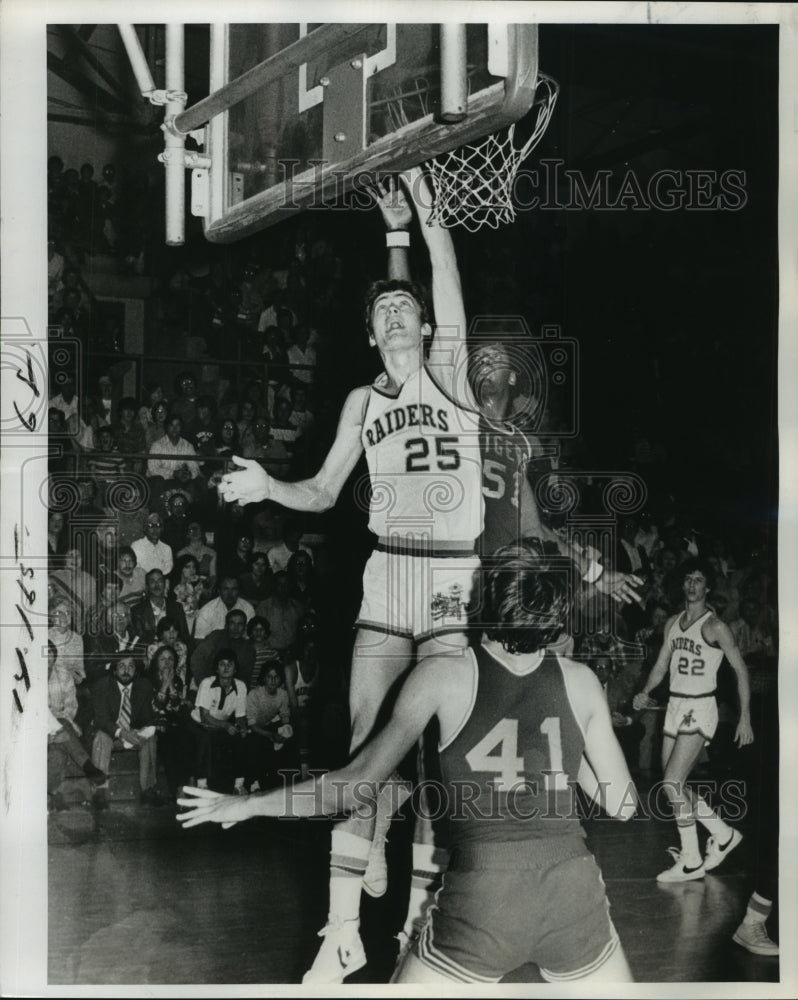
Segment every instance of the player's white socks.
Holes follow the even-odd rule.
[[[413,866],[408,911],[403,930],[408,937],[412,936],[415,930],[423,923],[427,909],[441,885],[442,874],[448,866],[448,852],[444,849],[431,844],[414,843],[412,848]]]
[[[696,820],[701,823],[710,835],[715,837],[718,843],[725,844],[733,830],[721,819],[704,798],[693,793],[693,802]]]
[[[699,847],[697,831],[697,827],[695,822],[692,818],[688,820],[677,819],[677,828],[679,833],[681,844],[681,858],[682,862],[689,866],[697,865],[702,862],[702,856]]]
[[[770,915],[773,905],[772,901],[765,898],[754,892],[749,899],[743,922],[747,924],[764,923]]]
[[[330,893],[329,912],[330,920],[336,918],[342,921],[359,919],[361,889],[363,876],[366,870],[368,857],[371,846],[371,840],[334,828],[331,837],[330,876]]]

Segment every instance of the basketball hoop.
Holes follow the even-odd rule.
[[[458,225],[475,232],[486,225],[494,229],[513,221],[516,215],[512,197],[514,182],[521,164],[526,159],[546,132],[556,101],[560,86],[551,78],[540,74],[537,85],[540,96],[534,101],[537,115],[532,133],[522,145],[517,146],[515,141],[516,123],[474,144],[468,144],[429,160],[425,165],[431,177],[435,198],[429,223],[448,228]]]

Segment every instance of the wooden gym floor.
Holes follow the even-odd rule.
[[[54,985],[209,984],[299,983],[319,944],[316,933],[326,920],[329,821],[256,820],[227,831],[215,826],[183,830],[168,807],[152,810],[125,803],[98,814],[81,805],[49,816],[49,984]],[[606,820],[587,822],[588,841],[603,871],[615,923],[637,982],[779,982],[779,959],[753,957],[730,941],[752,890],[750,836],[721,867],[701,880],[666,887],[656,884],[655,875],[670,863],[665,848],[678,842],[674,823],[649,819],[622,824]],[[348,983],[385,983],[390,978],[397,945],[393,937],[402,924],[408,884],[408,822],[394,821],[389,846],[390,888],[380,901],[363,896],[361,928],[370,963]],[[535,967],[526,967],[507,977],[506,982],[541,982]],[[768,923],[772,937],[779,938],[775,917]]]

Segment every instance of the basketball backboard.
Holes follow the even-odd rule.
[[[535,102],[537,78],[537,25],[475,24],[453,27],[461,33],[452,43],[451,26],[428,24],[232,24],[211,26],[211,94],[246,77],[262,81],[205,126],[205,151],[211,166],[193,171],[192,212],[203,217],[206,237],[215,242],[230,242],[275,223],[289,214],[313,207],[330,207],[378,173],[402,170],[502,128],[526,114]],[[451,77],[462,90],[462,100],[452,96]]]

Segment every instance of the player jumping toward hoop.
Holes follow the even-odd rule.
[[[670,696],[665,716],[662,754],[664,790],[672,806],[681,842],[680,850],[669,848],[675,863],[656,877],[658,882],[678,882],[698,879],[718,866],[741,841],[742,835],[724,822],[703,798],[688,788],[687,781],[703,747],[711,741],[718,724],[718,712],[715,697],[716,675],[724,654],[736,675],[740,708],[740,716],[734,740],[742,747],[753,742],[749,705],[750,697],[747,667],[727,625],[718,619],[707,601],[714,578],[710,566],[703,560],[694,556],[681,565],[685,609],[666,623],[664,643],[642,691],[635,696],[633,703],[635,710],[652,707],[656,704],[648,695],[670,670]],[[697,836],[696,819],[710,834],[703,859]]]

